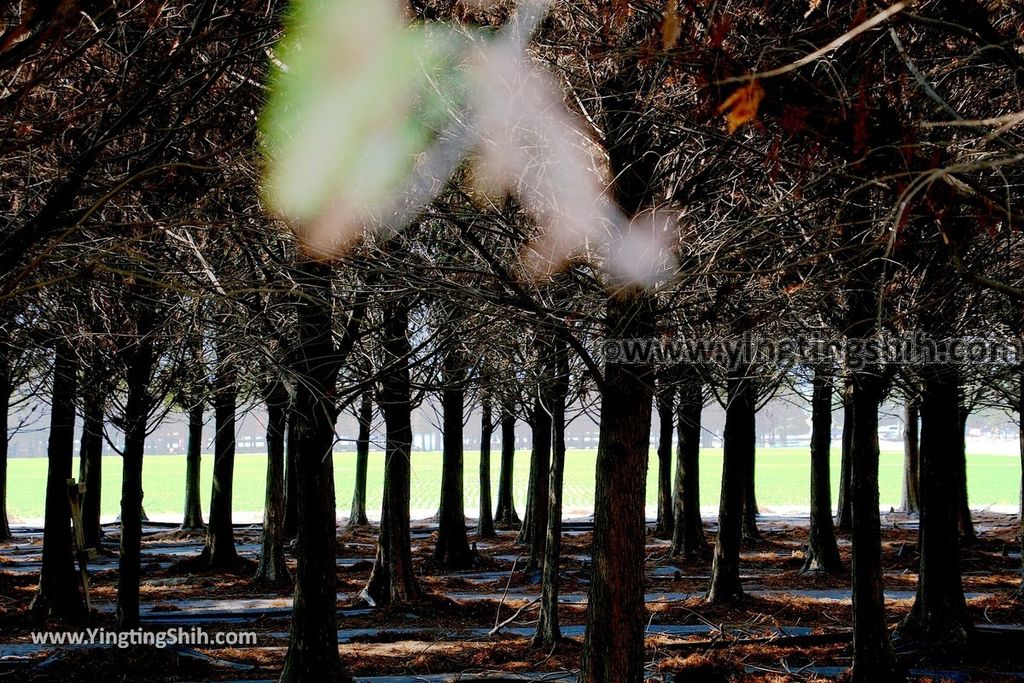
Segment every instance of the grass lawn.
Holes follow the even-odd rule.
[[[806,448],[759,449],[757,459],[757,494],[760,507],[808,506],[809,462]],[[969,494],[972,506],[1017,505],[1021,478],[1019,459],[1011,455],[968,455]],[[147,456],[144,465],[145,509],[149,514],[180,514],[183,508],[185,456]],[[43,517],[46,465],[45,458],[16,458],[9,460],[7,508],[12,521]],[[234,510],[252,512],[263,510],[266,457],[258,454],[239,454],[236,458],[234,490]],[[592,507],[596,450],[571,450],[566,454],[565,501],[566,511]],[[437,452],[414,453],[412,467],[412,509],[436,511],[439,494],[441,455]],[[885,451],[880,456],[880,498],[883,506],[898,505],[900,496],[902,452]],[[720,449],[701,450],[701,505],[717,506],[722,456]],[[334,454],[334,462],[339,513],[348,514],[354,471],[354,452]],[[103,515],[117,515],[120,497],[121,462],[118,456],[104,457]],[[383,468],[383,454],[371,452],[368,479],[370,516],[379,513]],[[475,510],[478,493],[478,453],[472,450],[466,453],[465,491],[467,510]],[[529,452],[517,452],[515,475],[515,503],[522,514],[528,477]],[[212,457],[203,456],[202,485],[204,512],[208,510]],[[652,453],[648,475],[647,504],[655,505],[656,456]],[[839,455],[835,450],[832,457],[833,496],[838,491]],[[496,453],[492,455],[492,496],[496,497],[498,466]],[[79,471],[76,457],[74,472]]]

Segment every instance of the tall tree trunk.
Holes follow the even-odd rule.
[[[336,515],[333,464],[334,427],[338,412],[334,397],[340,362],[334,341],[331,295],[331,266],[320,262],[302,262],[295,267],[295,276],[301,297],[297,299],[298,319],[298,350],[294,362],[296,374],[295,419],[297,506],[296,569],[293,608],[288,648],[280,679],[282,683],[300,683],[311,680],[330,682],[352,680],[344,671],[338,653],[336,571]]]
[[[663,378],[656,391],[656,401],[659,429],[659,438],[657,451],[658,463],[657,513],[655,535],[659,538],[672,538],[674,526],[674,515],[672,501],[672,443],[674,435],[675,387]]]
[[[852,382],[848,379],[844,381],[843,398],[843,411],[844,419],[841,438],[841,467],[838,500],[838,509],[835,522],[836,530],[847,532],[852,531],[852,498],[850,491],[852,468],[852,443],[854,419],[853,420]]]
[[[530,546],[530,557],[527,569],[532,571],[539,569],[542,564],[547,525],[547,506],[550,475],[552,420],[544,401],[539,396],[535,401],[532,430],[533,436],[533,448],[531,456],[531,471],[526,513],[517,542]],[[548,377],[548,372],[541,372],[540,377]],[[548,392],[544,388],[543,393],[548,397]]]
[[[755,389],[752,377],[748,377],[748,368],[744,363],[730,370],[727,380],[727,401],[723,443],[723,468],[719,515],[719,530],[713,558],[711,584],[706,598],[708,602],[719,604],[740,599],[744,596],[739,576],[739,558],[742,529],[744,490],[744,480],[751,453],[755,446]]]
[[[85,484],[81,507],[83,535],[86,546],[99,549],[103,534],[100,521],[101,513],[102,457],[104,414],[104,399],[94,396],[84,405],[83,426],[80,445],[80,460],[79,481]]]
[[[3,420],[4,426],[4,432],[0,440],[0,541],[5,541],[12,538],[7,512],[6,500],[7,467],[9,444],[7,429],[11,399],[14,390],[10,358],[7,343],[0,340],[0,416]]]
[[[833,379],[831,370],[818,367],[814,372],[812,398],[812,429],[810,447],[811,464],[809,542],[803,571],[821,571],[838,574],[842,567],[834,530],[831,505],[830,461]]]
[[[1024,599],[1024,367],[1018,370],[1018,391],[1017,402],[1018,424],[1018,443],[1021,472],[1020,505],[1018,519],[1018,531],[1021,554],[1021,586],[1017,594],[1019,599]]]
[[[462,359],[457,352],[449,351],[444,360],[442,400],[443,424],[443,454],[440,511],[437,542],[433,555],[435,562],[449,569],[462,569],[472,565],[473,557],[468,541],[464,505],[464,439],[463,426],[465,392],[463,384],[465,372]]]
[[[534,644],[550,647],[561,640],[558,609],[562,519],[563,487],[565,452],[565,416],[569,377],[567,347],[563,339],[556,337],[553,347],[554,382],[550,388],[551,402],[550,406],[552,426],[552,457],[548,490],[548,503],[546,537],[542,570],[542,604]]]
[[[237,388],[236,369],[229,363],[227,351],[222,349],[218,354],[220,360],[214,383],[215,432],[213,476],[209,523],[202,558],[212,568],[225,568],[237,565],[240,560],[235,547],[232,512],[235,447]]]
[[[967,474],[966,469],[966,424],[969,413],[966,407],[961,404],[959,407],[957,417],[959,429],[956,435],[959,456],[954,462],[954,468],[957,484],[956,495],[960,533],[963,544],[968,545],[974,543],[977,539],[969,504]]]
[[[919,496],[919,489],[920,469],[919,464],[920,452],[918,420],[919,416],[919,408],[918,399],[907,397],[905,404],[904,454],[903,483],[900,511],[906,513],[916,513],[920,511]]]
[[[298,417],[293,406],[290,406],[288,412],[288,423],[286,439],[285,466],[285,500],[284,533],[286,538],[294,539],[297,533],[298,515],[297,509],[299,493],[298,484],[298,478],[295,465],[298,455],[297,421]]]
[[[650,438],[654,377],[650,362],[645,360],[635,364],[607,362],[601,392],[601,418],[597,458],[591,585],[579,679],[581,683],[640,683],[644,677],[644,566],[646,537],[645,510],[646,475]],[[609,297],[606,321],[609,339],[640,339],[653,337],[655,329],[652,296],[646,292],[632,288],[625,288]]]
[[[671,554],[689,559],[707,556],[710,550],[704,531],[700,508],[699,461],[701,442],[701,417],[703,406],[703,388],[701,380],[691,370],[689,379],[680,387],[677,408],[677,461],[674,498],[674,524]]]
[[[379,402],[384,418],[386,432],[385,465],[381,524],[375,560],[366,589],[369,596],[379,605],[402,605],[420,599],[421,592],[413,573],[410,539],[410,493],[412,436],[411,421],[411,397],[409,361],[411,350],[408,334],[409,311],[407,302],[398,301],[384,305],[384,314],[382,347],[387,369],[380,381],[381,389]]]
[[[182,528],[188,530],[199,530],[204,528],[200,493],[201,477],[201,466],[204,412],[204,406],[202,401],[198,401],[188,410],[189,430],[188,437],[184,518]]]
[[[265,391],[265,401],[267,409],[267,428],[266,432],[267,456],[266,484],[261,556],[256,570],[255,581],[265,585],[285,585],[291,582],[291,576],[285,559],[283,526],[284,508],[284,479],[285,437],[287,429],[289,394],[282,381],[275,381]]]
[[[920,649],[945,656],[964,652],[973,626],[968,619],[961,575],[957,510],[947,502],[956,498],[958,485],[956,463],[960,456],[957,436],[960,425],[958,417],[958,375],[950,366],[939,366],[926,374],[920,409],[922,421],[921,438],[919,554],[919,569],[916,599],[910,612],[897,631],[897,637],[902,649]]]
[[[496,538],[492,511],[491,492],[491,441],[493,430],[493,422],[492,405],[490,395],[485,393],[482,398],[481,413],[481,435],[479,465],[479,481],[480,493],[478,527],[478,536],[482,538]]]
[[[71,532],[70,509],[67,493],[67,481],[72,475],[75,428],[75,411],[77,360],[69,340],[59,339],[56,343],[51,399],[51,412],[47,451],[48,459],[42,563],[39,586],[30,608],[36,618],[80,619],[85,616],[84,604],[78,589],[79,580],[75,571]]]
[[[877,430],[878,426],[878,410],[883,394],[883,386],[877,366],[852,372],[852,411],[853,422],[850,457],[852,462],[849,494],[852,499],[852,545],[853,629],[853,680],[858,681],[894,680],[897,668],[886,625],[882,578],[878,480],[879,450]]]
[[[372,392],[368,389],[363,392],[357,416],[358,428],[358,434],[356,444],[356,464],[355,479],[351,509],[348,523],[349,527],[369,526],[369,522],[366,511],[366,491],[370,438],[373,415]]]
[[[154,402],[148,393],[154,366],[156,361],[148,318],[138,331],[139,337],[136,347],[131,350],[127,366],[127,396],[124,414],[125,423],[120,518],[121,529],[118,568],[116,622],[119,630],[135,629],[139,626],[142,524],[143,518],[143,463],[149,416]]]
[[[499,526],[510,527],[519,523],[519,518],[515,509],[513,491],[514,463],[516,443],[515,438],[515,429],[516,419],[510,403],[503,403],[500,427],[501,431],[501,458],[499,479],[497,509],[495,515],[495,521]]]

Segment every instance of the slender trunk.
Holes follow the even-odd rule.
[[[142,524],[143,518],[143,460],[152,400],[148,393],[155,361],[152,339],[147,330],[139,330],[140,338],[136,348],[132,350],[128,364],[127,395],[124,416],[125,424],[120,519],[121,529],[118,568],[116,622],[119,630],[135,629],[139,626]]]
[[[812,429],[810,446],[811,470],[809,543],[803,571],[822,571],[837,574],[842,568],[834,528],[831,506],[830,460],[833,378],[830,370],[817,368],[814,375],[812,397]]]
[[[469,547],[464,509],[464,459],[463,446],[464,442],[463,425],[465,392],[463,386],[464,372],[462,360],[456,352],[449,352],[444,361],[445,366],[443,374],[445,386],[442,392],[443,430],[443,456],[438,535],[433,557],[436,562],[449,569],[462,569],[472,565],[473,555]]]
[[[646,531],[644,508],[654,380],[650,363],[626,364],[607,362],[601,396],[601,419],[597,460],[591,584],[579,679],[581,683],[640,683],[644,677],[644,627],[645,623],[644,574]],[[608,336],[613,339],[650,338],[654,332],[654,305],[650,294],[636,289],[626,289],[610,297],[607,314]]]
[[[303,262],[295,267],[295,275],[302,297],[297,300],[298,318],[298,352],[294,361],[297,378],[295,399],[296,481],[298,491],[295,588],[288,648],[280,679],[281,683],[299,683],[313,680],[330,682],[352,680],[344,671],[338,653],[336,571],[336,515],[332,452],[335,438],[334,426],[337,414],[335,385],[340,363],[333,337],[333,322],[331,299],[331,266],[320,262]]]
[[[919,496],[919,463],[920,453],[918,420],[919,416],[919,407],[917,399],[907,398],[905,405],[904,458],[903,484],[900,511],[906,513],[916,513],[920,511]]]
[[[1021,554],[1021,587],[1018,592],[1018,598],[1024,598],[1024,367],[1018,373],[1018,401],[1017,405],[1018,419],[1018,430],[1019,454],[1021,469],[1020,507],[1018,518],[1018,531]]]
[[[960,456],[955,460],[953,465],[956,476],[957,488],[955,492],[957,503],[960,533],[962,541],[965,545],[973,544],[977,539],[969,503],[966,464],[966,424],[969,412],[965,406],[959,405],[957,420],[959,427],[956,437],[956,442]]]
[[[565,452],[565,408],[569,378],[567,348],[563,339],[555,339],[553,361],[556,374],[551,388],[552,456],[548,494],[547,526],[542,571],[542,600],[540,616],[533,644],[551,647],[562,639],[558,613],[562,518],[563,487]]]
[[[852,498],[850,494],[850,490],[852,467],[852,460],[851,456],[852,448],[853,424],[852,384],[849,379],[845,381],[843,393],[843,411],[844,419],[841,438],[841,467],[838,500],[838,510],[835,522],[836,530],[847,532],[852,531]]]
[[[204,411],[204,404],[200,401],[189,408],[189,427],[186,476],[185,503],[183,529],[192,530],[199,530],[204,528],[200,492],[201,463]]]
[[[884,393],[878,367],[854,371],[852,379],[853,389],[851,398],[853,423],[850,456],[852,463],[849,495],[852,499],[852,580],[854,641],[853,646],[853,680],[858,681],[893,680],[896,664],[887,629],[883,594],[878,481],[879,450],[878,439],[878,409]]]
[[[658,538],[671,538],[673,534],[674,518],[672,499],[672,444],[674,433],[675,387],[662,380],[656,395],[657,412],[659,424],[659,438],[657,451],[658,464],[657,515],[655,534]]]
[[[7,429],[11,398],[14,389],[9,356],[7,354],[6,342],[0,342],[4,346],[0,347],[0,415],[3,419],[4,425],[4,433],[0,439],[0,541],[5,541],[12,538],[7,514],[6,500],[7,464],[8,459],[9,441]]]
[[[363,392],[357,416],[358,426],[358,433],[356,445],[356,464],[355,479],[352,504],[348,523],[348,527],[369,526],[366,510],[366,488],[371,429],[373,416],[373,405],[371,392],[367,390]]]
[[[482,399],[481,435],[479,467],[479,482],[480,490],[478,536],[482,538],[496,538],[492,511],[491,492],[491,443],[493,428],[492,406],[490,396],[485,394]]]
[[[58,339],[56,346],[52,386],[50,424],[47,452],[48,458],[42,564],[38,590],[32,602],[31,610],[39,619],[48,617],[76,620],[85,616],[84,604],[78,589],[79,580],[75,571],[71,532],[70,509],[67,492],[67,481],[72,475],[74,438],[77,359],[68,339]]]
[[[227,361],[227,353],[220,352],[221,362],[215,378],[214,400],[215,422],[214,461],[209,523],[203,557],[211,568],[222,568],[234,566],[239,562],[234,540],[232,511],[235,446],[237,387],[236,370]]]
[[[705,536],[700,509],[699,476],[699,458],[701,443],[701,416],[703,405],[703,387],[700,379],[695,376],[681,387],[677,407],[677,462],[674,498],[674,524],[671,554],[690,559],[707,556],[710,548]]]
[[[283,530],[286,538],[292,539],[296,538],[298,514],[297,510],[299,493],[297,482],[298,478],[295,465],[298,455],[297,421],[298,417],[293,406],[289,406],[288,415],[288,423],[286,439],[285,466],[285,512]]]
[[[100,521],[101,511],[102,459],[104,412],[104,402],[101,398],[94,396],[84,405],[83,426],[80,447],[80,462],[79,481],[85,483],[85,490],[82,499],[81,507],[83,534],[86,547],[99,548],[103,534]]]
[[[284,506],[284,478],[285,436],[287,429],[289,395],[282,382],[275,382],[266,390],[267,424],[266,438],[267,450],[267,463],[264,519],[262,533],[262,550],[254,581],[266,585],[285,585],[292,581],[285,559],[283,526]]]
[[[956,461],[961,457],[958,446],[958,379],[956,371],[948,366],[940,366],[925,377],[921,406],[920,515],[919,538],[919,569],[916,599],[910,612],[897,631],[897,637],[902,649],[920,649],[945,656],[965,652],[972,628],[967,613],[961,575],[957,510],[947,502],[957,495]]]
[[[497,507],[494,521],[499,525],[509,527],[516,525],[520,521],[514,505],[513,488],[514,463],[516,443],[515,438],[515,430],[516,418],[511,406],[505,403],[502,407],[501,425],[501,457]]]
[[[544,546],[546,537],[548,488],[550,476],[551,438],[552,427],[551,416],[545,406],[545,402],[538,397],[535,402],[533,428],[533,448],[531,456],[531,472],[526,514],[517,542],[530,546],[530,558],[526,569],[533,570],[539,569],[543,560]],[[547,377],[547,372],[542,372],[541,377]]]
[[[755,445],[755,391],[752,378],[748,377],[747,366],[740,365],[730,371],[727,381],[727,398],[726,415],[723,439],[723,468],[719,515],[719,530],[713,558],[711,584],[706,598],[708,602],[719,604],[740,599],[744,596],[739,576],[739,555],[743,523],[744,480],[748,463]]]
[[[411,421],[411,394],[409,370],[410,345],[408,335],[409,310],[405,302],[397,302],[385,306],[382,344],[387,370],[381,379],[381,392],[379,402],[384,418],[386,432],[385,465],[381,524],[375,560],[365,591],[379,605],[402,605],[415,601],[422,595],[413,573],[410,538],[410,493],[412,436]]]

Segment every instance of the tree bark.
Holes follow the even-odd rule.
[[[210,568],[226,568],[236,566],[240,560],[235,547],[232,512],[235,447],[237,388],[236,369],[229,363],[226,350],[221,350],[218,354],[220,361],[214,382],[214,405],[216,429],[215,434],[213,476],[209,524],[207,530],[206,542],[201,558]]]
[[[958,417],[958,375],[951,366],[939,366],[925,376],[921,407],[920,514],[919,537],[919,569],[916,599],[910,612],[897,631],[896,637],[901,649],[918,649],[945,657],[964,653],[973,629],[968,619],[961,575],[957,510],[947,503],[957,496],[957,479],[956,462],[960,457],[957,435],[960,425]]]
[[[505,402],[502,406],[501,424],[501,458],[499,479],[497,509],[495,515],[495,523],[504,527],[512,527],[520,521],[514,505],[513,487],[515,448],[516,448],[515,433],[516,418],[511,405]]]
[[[1021,470],[1020,506],[1018,518],[1018,531],[1021,554],[1021,586],[1017,594],[1019,599],[1024,598],[1024,367],[1018,373],[1018,392],[1017,401],[1019,454]]]
[[[833,380],[831,370],[816,368],[814,372],[812,398],[812,430],[810,446],[811,470],[809,543],[803,570],[838,573],[842,567],[835,535],[831,506],[830,460]]]
[[[143,518],[143,463],[149,416],[154,402],[148,393],[156,358],[147,321],[138,332],[139,338],[129,357],[127,364],[127,396],[124,414],[125,423],[120,521],[121,529],[118,568],[116,622],[119,630],[135,629],[139,626],[142,524]]]
[[[330,266],[321,262],[302,262],[295,267],[295,276],[301,297],[297,299],[298,319],[298,352],[294,361],[296,376],[295,412],[297,519],[295,590],[288,648],[280,680],[284,683],[351,681],[351,677],[344,671],[338,653],[336,571],[336,516],[333,465],[334,426],[337,415],[335,384],[341,361],[333,337]]]
[[[675,478],[674,507],[674,524],[671,554],[689,559],[706,557],[710,550],[704,531],[700,508],[699,461],[701,442],[701,417],[704,399],[702,381],[693,373],[693,377],[680,387],[677,409],[677,465]]]
[[[844,383],[843,396],[843,411],[844,419],[841,440],[841,468],[838,501],[838,509],[835,524],[837,530],[847,532],[852,531],[852,497],[850,493],[852,466],[852,459],[851,455],[852,447],[853,423],[852,384],[848,378]]]
[[[916,513],[920,511],[919,496],[919,490],[920,468],[919,464],[920,452],[918,420],[919,416],[919,405],[916,398],[907,398],[905,406],[904,453],[903,484],[900,511],[906,513]]]
[[[356,443],[356,464],[355,479],[351,509],[348,522],[349,527],[369,526],[369,522],[366,511],[366,488],[373,410],[372,394],[369,389],[363,392],[357,416],[359,430]]]
[[[957,420],[959,427],[955,440],[959,450],[959,456],[954,462],[954,469],[957,483],[956,496],[961,540],[966,546],[976,542],[977,537],[972,518],[969,502],[966,466],[966,424],[969,413],[966,407],[961,404],[958,409]]]
[[[295,465],[298,455],[297,420],[298,418],[293,406],[290,406],[288,412],[288,423],[286,439],[285,466],[285,500],[284,533],[286,538],[294,539],[297,533],[298,515],[297,508],[299,495],[297,482],[298,478]]]
[[[411,421],[411,396],[409,362],[411,350],[408,334],[409,311],[407,302],[395,301],[384,306],[383,340],[382,344],[386,370],[381,378],[379,402],[384,418],[386,432],[385,465],[381,524],[375,560],[366,589],[367,594],[379,605],[401,605],[416,601],[422,595],[413,573],[410,539],[410,493],[412,436]]]
[[[719,515],[719,529],[713,557],[711,583],[706,599],[709,603],[720,604],[742,599],[743,591],[740,581],[739,564],[740,543],[742,538],[744,491],[746,471],[755,445],[755,387],[746,365],[742,364],[730,370],[727,380],[727,398],[726,415],[723,439],[723,468]]]
[[[188,530],[202,530],[205,526],[203,519],[200,493],[201,479],[201,466],[204,411],[204,405],[200,400],[188,410],[189,420],[189,426],[186,475],[185,504],[183,524],[182,528]]]
[[[39,586],[31,605],[31,611],[37,619],[52,618],[78,620],[85,616],[84,604],[78,590],[79,580],[75,571],[71,531],[70,508],[67,493],[67,479],[71,479],[75,431],[75,401],[77,385],[77,359],[68,339],[58,339],[55,344],[55,355],[51,397],[51,412],[47,451],[48,459],[42,563]]]
[[[0,541],[10,540],[12,536],[7,514],[6,501],[7,468],[9,441],[7,426],[10,410],[11,397],[14,390],[11,364],[6,342],[0,342],[0,415],[4,423],[4,432],[0,441]]]
[[[479,466],[479,480],[480,494],[478,524],[478,537],[483,538],[496,538],[492,511],[491,492],[491,441],[493,430],[493,424],[492,405],[490,396],[486,392],[482,398],[481,411],[481,436]]]
[[[674,515],[672,501],[672,443],[674,435],[675,395],[675,387],[662,378],[656,393],[656,402],[659,425],[659,438],[657,451],[658,463],[657,514],[655,532],[657,538],[672,538],[674,526]]]
[[[878,481],[879,450],[877,430],[878,426],[877,412],[883,396],[883,384],[876,366],[852,372],[852,402],[853,423],[850,454],[851,464],[850,493],[852,508],[853,647],[853,681],[895,680],[897,668],[886,624],[882,577]]]
[[[261,556],[255,574],[255,581],[260,584],[274,586],[290,584],[291,577],[284,555],[284,536],[283,532],[285,435],[287,430],[289,395],[283,383],[275,381],[265,391],[265,400],[267,411],[267,428],[266,432],[267,456],[266,484]]]
[[[530,481],[525,518],[517,542],[530,547],[530,558],[526,570],[531,571],[539,569],[543,560],[547,523],[547,505],[550,474],[552,422],[551,417],[545,406],[545,401],[539,397],[535,400],[532,430],[533,438]],[[549,374],[543,370],[539,375],[546,378]]]
[[[463,425],[465,392],[463,383],[465,372],[462,358],[456,351],[449,351],[444,359],[442,399],[443,425],[443,439],[441,495],[437,543],[433,555],[435,562],[449,569],[462,569],[473,565],[473,556],[468,541],[464,505],[464,438]]]
[[[644,508],[654,382],[653,369],[648,360],[633,364],[607,362],[601,394],[601,417],[597,458],[591,590],[587,609],[586,628],[579,679],[581,683],[642,683],[644,676],[644,627],[645,623],[644,570],[646,531]],[[654,303],[649,293],[633,288],[625,288],[609,297],[607,316],[608,339],[649,339],[654,333]]]
[[[104,400],[94,395],[85,405],[83,411],[83,425],[80,446],[80,458],[79,481],[86,485],[81,504],[83,535],[86,546],[99,549],[103,535],[100,521],[101,513],[102,457],[104,414]]]
[[[553,349],[554,381],[550,389],[551,401],[550,405],[552,428],[552,455],[548,493],[547,527],[542,570],[542,598],[540,616],[533,644],[550,648],[562,639],[558,611],[563,491],[565,451],[565,416],[569,377],[567,347],[563,339],[556,338]]]

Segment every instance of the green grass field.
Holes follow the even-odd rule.
[[[759,449],[757,460],[757,494],[760,507],[808,506],[809,464],[806,448]],[[968,460],[969,495],[972,507],[1017,504],[1021,479],[1019,459],[1008,455],[969,455]],[[183,506],[185,456],[146,456],[144,468],[145,507],[148,514],[180,514]],[[8,511],[13,521],[42,518],[47,464],[45,458],[22,458],[9,460],[8,485]],[[566,457],[565,504],[567,512],[591,507],[593,499],[596,450],[570,450]],[[236,457],[234,510],[241,512],[262,511],[266,460],[265,455],[241,454]],[[412,468],[412,509],[436,511],[439,495],[441,454],[436,452],[414,453]],[[883,506],[898,505],[900,496],[902,452],[882,452],[880,467],[880,498]],[[704,449],[701,454],[701,501],[704,506],[717,505],[722,458],[720,449]],[[104,457],[103,515],[116,515],[119,507],[121,463],[119,456]],[[354,453],[335,453],[334,461],[339,513],[348,514],[354,470]],[[379,511],[383,468],[382,453],[371,453],[368,480],[369,509],[372,517]],[[467,509],[475,509],[478,493],[478,452],[466,452],[465,488]],[[515,475],[515,503],[522,513],[528,477],[528,451],[517,452]],[[204,510],[208,510],[212,457],[203,458],[202,486]],[[647,504],[655,505],[656,456],[652,453],[648,475]],[[837,492],[839,468],[838,453],[832,454],[833,494]],[[497,463],[494,459],[492,471],[495,497],[497,485]]]

